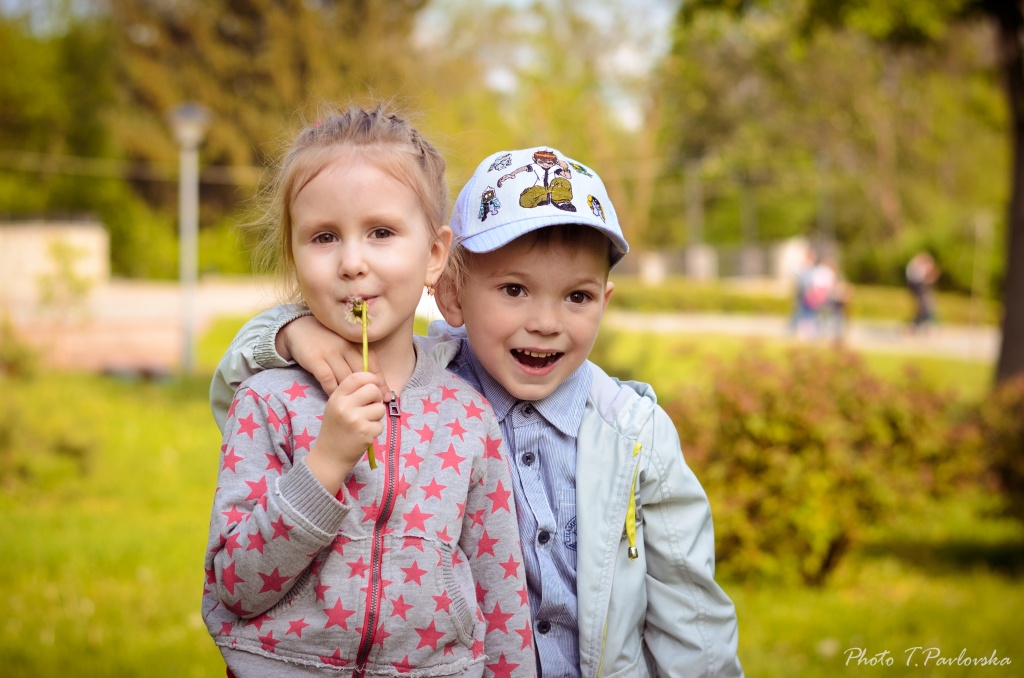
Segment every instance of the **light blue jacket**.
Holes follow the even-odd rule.
[[[578,435],[576,484],[578,556],[577,585],[581,670],[585,678],[644,678],[732,677],[744,675],[737,656],[737,620],[734,605],[714,579],[715,558],[712,518],[706,493],[684,460],[675,426],[657,402],[653,389],[647,384],[615,380],[590,362],[593,375],[592,386]],[[244,327],[219,366],[210,391],[217,423],[221,423],[234,386],[249,376],[252,370],[267,367],[276,331],[295,314],[285,306],[263,313]],[[457,340],[435,343],[431,352],[441,365],[448,365],[460,348]],[[629,557],[631,544],[636,550],[636,559]]]

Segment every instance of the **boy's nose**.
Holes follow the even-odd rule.
[[[545,302],[540,302],[534,304],[526,324],[526,329],[530,332],[547,335],[558,333],[560,326],[560,321],[558,304],[554,304]]]

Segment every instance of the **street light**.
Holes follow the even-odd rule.
[[[206,108],[196,103],[186,102],[172,109],[168,115],[176,140],[180,147],[179,194],[180,251],[179,270],[182,299],[182,333],[183,337],[182,370],[186,375],[191,372],[193,365],[195,340],[194,311],[195,294],[197,282],[197,247],[199,186],[198,147],[203,140],[208,126],[210,115]]]

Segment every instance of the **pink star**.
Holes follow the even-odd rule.
[[[459,465],[461,462],[466,460],[466,457],[460,457],[456,452],[453,444],[450,444],[448,450],[444,453],[437,455],[444,460],[441,470],[448,468],[454,468],[457,474],[461,475],[461,471]]]
[[[428,572],[418,567],[418,564],[415,560],[410,567],[402,567],[401,570],[406,573],[405,584],[411,581],[415,581],[418,585],[422,585],[421,577]]]
[[[239,422],[239,428],[235,435],[247,434],[252,441],[253,437],[253,432],[262,427],[254,421],[254,417],[251,412],[246,418],[238,420]]]
[[[404,475],[398,475],[396,480],[395,495],[407,498],[407,491],[411,486],[409,482],[405,479]]]
[[[405,550],[407,547],[416,548],[422,552],[424,551],[423,544],[423,539],[416,537],[405,536],[403,539],[403,544],[400,550]]]
[[[402,411],[399,416],[400,418],[399,423],[402,428],[411,428],[409,422],[413,414],[406,412]]]
[[[360,556],[357,561],[352,561],[345,563],[351,568],[350,577],[348,578],[365,577],[370,565],[364,562],[363,556]]]
[[[402,456],[406,466],[419,470],[419,466],[425,460],[416,453],[415,449],[411,449],[409,453]]]
[[[406,614],[408,610],[414,607],[414,606],[405,602],[403,595],[399,595],[398,599],[392,601],[393,609],[392,616],[400,616],[403,620],[407,620]]]
[[[489,592],[489,590],[483,588],[480,582],[478,580],[476,583],[476,596],[478,603],[482,604],[486,596]]]
[[[485,529],[479,540],[477,558],[488,552],[491,556],[495,556],[494,550],[494,545],[498,543],[499,539],[489,537]]]
[[[271,540],[275,539],[283,536],[286,541],[290,541],[289,531],[295,528],[294,527],[286,524],[283,515],[280,515],[277,521],[273,521],[271,524],[274,530],[274,533]]]
[[[267,417],[268,423],[274,427],[275,431],[280,431],[280,427],[286,420],[279,418],[276,412],[273,408],[268,408]]]
[[[235,412],[237,406],[240,401],[240,399],[236,397],[231,403],[228,411],[227,416],[229,419],[234,416]]]
[[[478,406],[473,402],[464,405],[466,410],[466,414],[467,418],[476,418],[482,420],[482,413],[486,411]]]
[[[519,664],[511,663],[505,659],[504,653],[501,653],[498,662],[494,664],[487,664],[486,668],[490,669],[493,673],[495,678],[511,678],[514,669],[518,668]]]
[[[341,658],[340,647],[330,656],[320,656],[320,660],[324,663],[336,666],[343,667],[348,665],[351,661]]]
[[[432,620],[427,628],[413,628],[421,637],[416,649],[429,646],[436,651],[438,641],[444,636],[443,632],[437,631],[435,621]]]
[[[230,469],[233,473],[236,472],[236,464],[244,459],[242,457],[235,454],[233,446],[228,451],[227,455],[224,457],[222,469]]]
[[[302,631],[311,624],[306,623],[304,617],[297,620],[293,620],[289,622],[289,628],[285,635],[293,633],[300,638],[302,637]]]
[[[482,640],[474,640],[471,648],[474,658],[478,658],[483,655],[484,651],[484,644]]]
[[[443,590],[441,595],[436,596],[432,596],[436,603],[435,612],[443,610],[447,613],[450,612],[450,606],[453,601],[448,595],[446,590]]]
[[[517,592],[521,599],[521,605],[526,607],[529,603],[528,592],[526,585],[525,585]]]
[[[413,667],[409,663],[409,659],[408,655],[404,655],[406,656],[399,662],[394,664],[395,671],[400,674],[406,673],[410,673]]]
[[[441,385],[442,395],[441,400],[456,399],[458,394],[458,390],[449,388]]]
[[[501,481],[499,479],[496,489],[492,492],[485,495],[492,500],[492,507],[491,514],[496,513],[499,509],[504,508],[507,512],[511,512],[508,501],[512,491],[505,490]]]
[[[229,622],[221,622],[221,629],[218,635],[230,635],[233,629],[233,625]]]
[[[484,443],[485,449],[485,453],[484,458],[502,459],[502,456],[500,452],[501,440],[500,438],[496,439],[492,439],[488,436],[480,441]]]
[[[433,435],[433,431],[425,422],[424,425],[421,429],[417,429],[416,431],[420,436],[420,442],[428,442],[432,440]]]
[[[339,598],[333,607],[323,609],[328,619],[323,629],[326,629],[336,625],[347,631],[348,630],[347,621],[350,616],[355,614],[355,610],[346,610],[342,604],[341,598]]]
[[[342,535],[338,535],[332,543],[331,549],[341,556],[344,556],[344,548],[346,544],[350,543],[350,539]]]
[[[464,441],[464,433],[467,431],[462,426],[457,419],[455,421],[445,425],[451,429],[451,438],[459,437],[459,439]]]
[[[480,509],[473,512],[470,516],[473,525],[478,525],[482,527],[484,523],[483,522],[483,517],[486,509]]]
[[[264,453],[268,461],[268,464],[265,470],[268,471],[275,471],[280,474],[283,470],[283,463],[277,455],[273,453]]]
[[[367,486],[366,484],[360,483],[354,474],[349,476],[349,478],[344,485],[348,493],[353,499],[358,500],[359,496],[360,490]]]
[[[432,479],[430,484],[421,486],[425,493],[425,498],[428,498],[435,495],[439,500],[442,499],[441,494],[442,490],[446,489],[446,486],[439,484],[436,479]]]
[[[431,401],[429,396],[421,400],[423,407],[423,415],[429,412],[438,413],[437,403]]]
[[[267,490],[267,480],[265,476],[258,481],[245,481],[250,488],[250,492],[245,501],[252,500],[258,500],[266,494]]]
[[[514,615],[510,613],[503,613],[500,607],[500,603],[496,602],[493,610],[489,613],[484,614],[487,621],[488,629],[488,633],[499,630],[507,634],[508,630],[506,624]]]
[[[458,510],[457,515],[457,519],[461,520],[463,518],[466,505],[466,502],[460,503],[455,503]]]
[[[402,516],[406,521],[406,531],[415,528],[425,532],[425,521],[435,515],[422,512],[418,505],[414,505],[413,509]]]
[[[283,392],[289,394],[289,401],[293,401],[298,398],[305,398],[305,390],[309,388],[309,385],[302,385],[295,381],[292,386]]]
[[[295,450],[303,448],[310,452],[310,443],[314,441],[315,437],[308,434],[308,428],[304,427],[303,432],[294,436]]]
[[[241,522],[248,514],[241,511],[236,506],[225,512],[221,512],[227,519],[227,526],[230,526],[235,523]]]
[[[511,553],[508,561],[499,564],[504,568],[505,572],[503,579],[516,576],[518,571],[519,563],[513,559],[514,557]]]
[[[240,534],[236,532],[230,535],[225,541],[223,547],[229,557],[230,557],[235,549],[240,548],[239,540]]]
[[[260,577],[264,580],[263,586],[259,592],[264,593],[269,591],[280,592],[282,587],[291,577],[280,576],[279,568],[275,567],[271,573],[258,573]]]
[[[235,573],[236,563],[233,562],[223,569],[221,579],[222,584],[228,591],[231,596],[235,595],[235,586],[240,583],[245,583],[247,582]]]
[[[254,550],[258,550],[259,554],[263,554],[263,550],[266,542],[261,533],[257,530],[256,532],[248,535],[248,543],[245,551]]]
[[[452,541],[452,537],[448,533],[448,527],[449,526],[445,525],[442,531],[435,531],[435,534],[438,539],[444,542],[449,543]]]
[[[321,582],[314,587],[315,595],[315,600],[325,602],[325,593],[332,587]]]
[[[241,599],[235,603],[231,604],[225,604],[225,608],[234,614],[238,617],[245,617],[250,615],[251,613],[243,608]]]
[[[262,649],[269,652],[274,652],[275,647],[281,640],[273,638],[273,631],[271,630],[264,636],[258,636],[258,638],[262,644]]]
[[[379,508],[375,500],[373,504],[369,506],[364,506],[360,507],[364,514],[363,518],[363,522],[371,522],[375,520],[378,514]]]
[[[524,628],[514,631],[522,637],[522,644],[520,649],[532,648],[532,639],[533,635],[531,626],[529,622],[526,622]]]

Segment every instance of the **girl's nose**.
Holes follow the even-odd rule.
[[[364,250],[360,243],[346,243],[340,248],[339,271],[340,278],[350,279],[359,277],[363,275],[367,272],[367,261]]]

